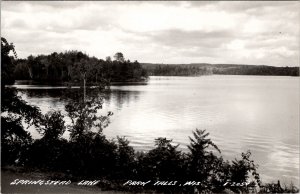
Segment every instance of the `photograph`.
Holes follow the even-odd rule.
[[[125,1],[27,1],[1,0],[1,181],[0,194],[23,193],[159,193],[299,193],[300,115],[300,1]]]

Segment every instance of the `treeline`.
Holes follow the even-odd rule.
[[[203,63],[197,64],[155,64],[143,63],[142,66],[147,70],[149,75],[156,76],[197,76],[214,74],[231,75],[262,75],[285,76],[299,76],[299,67],[279,67],[259,65],[245,65],[223,64],[207,64]]]
[[[142,64],[143,67],[147,70],[149,75],[154,76],[198,76],[203,75],[212,74],[211,69],[210,67],[193,65],[183,65],[185,64],[179,65],[171,65],[167,64],[163,65],[149,64]]]
[[[16,66],[14,72],[15,79],[22,80],[31,80],[45,82],[78,82],[84,74],[87,78],[87,82],[99,82],[102,78],[111,81],[140,81],[147,78],[147,73],[145,69],[143,69],[138,61],[131,62],[130,60],[125,60],[123,54],[119,52],[114,55],[114,60],[107,56],[106,60],[95,58],[97,57],[91,57],[80,51],[67,51],[63,53],[54,53],[47,55],[30,56],[26,59],[20,59],[16,60]]]
[[[286,76],[299,76],[299,67],[282,67],[266,66],[260,65],[262,66],[244,65],[234,65],[218,64],[214,66],[213,70],[213,74],[217,74],[234,75],[267,75]]]
[[[214,74],[233,75],[265,75],[288,76],[299,76],[299,67],[278,67],[258,65],[243,65],[221,64],[208,64],[204,63],[196,64],[178,64],[174,65],[168,64],[153,64],[145,63],[141,64],[137,61],[132,62],[129,60],[125,60],[123,54],[119,52],[114,55],[113,60],[109,56],[105,60],[90,56],[80,51],[67,51],[63,53],[59,53],[55,52],[51,54],[47,55],[30,56],[26,59],[18,59],[15,61],[14,78],[20,80],[31,80],[43,82],[48,82],[52,83],[57,82],[78,82],[84,74],[86,77],[88,83],[96,83],[103,79],[113,82],[142,81],[147,79],[148,75],[155,76],[197,76]]]

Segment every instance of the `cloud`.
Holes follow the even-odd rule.
[[[30,2],[18,1],[3,1],[1,9],[1,34],[16,45],[16,49],[19,57],[26,57],[31,54],[48,54],[52,52],[61,52],[67,50],[80,50],[94,56],[102,58],[120,51],[124,53],[127,58],[144,62],[185,63],[231,63],[262,64],[280,66],[288,64],[292,66],[299,65],[299,2],[273,2],[265,1],[261,2],[215,1],[211,2],[207,1],[153,1],[124,1],[118,2],[98,1],[44,1],[34,1]]]
[[[156,33],[151,33],[147,35],[152,38],[153,41],[162,43],[165,45],[172,47],[179,47],[177,48],[184,47],[204,47],[217,48],[221,46],[222,44],[227,43],[235,36],[232,32],[226,30],[220,31],[204,32],[206,31],[185,31],[177,29],[172,29],[164,31],[163,31]]]

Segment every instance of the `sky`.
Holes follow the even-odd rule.
[[[299,66],[299,31],[300,5],[299,1],[284,2],[276,1],[266,1],[262,2],[254,1],[218,1],[212,2],[204,1],[200,2],[192,1],[145,1],[141,2],[135,1],[89,1],[57,1],[53,2],[31,1],[1,1],[1,36],[6,38],[10,42],[14,43],[19,58],[25,58],[30,55],[49,54],[53,52],[63,52],[69,50],[79,50],[91,56],[104,59],[108,56],[112,56],[117,52],[122,52],[127,60],[154,63],[226,63],[283,66]]]

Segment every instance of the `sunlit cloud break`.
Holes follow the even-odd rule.
[[[99,1],[83,2],[69,1],[41,2],[3,1],[1,5],[1,35],[14,43],[19,57],[24,58],[30,55],[47,54],[54,52],[62,52],[66,50],[79,50],[102,59],[117,52],[123,52],[126,58],[142,62],[163,63],[227,63],[284,66],[299,66],[299,1],[292,1],[240,2],[236,1],[206,2],[176,2],[172,1],[140,2],[135,1],[109,2]]]

